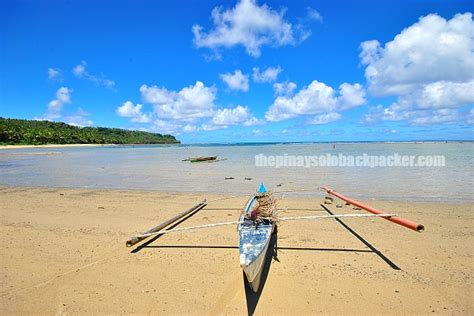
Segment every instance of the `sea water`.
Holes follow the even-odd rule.
[[[15,186],[66,187],[150,190],[186,192],[203,192],[245,194],[256,191],[261,181],[274,191],[289,194],[322,194],[317,192],[319,186],[326,185],[352,198],[367,199],[461,202],[474,202],[473,179],[474,142],[434,142],[430,143],[335,143],[257,144],[169,145],[78,147],[16,149],[0,150],[0,185]],[[316,157],[330,154],[349,156],[371,155],[382,156],[398,155],[423,156],[441,155],[445,157],[445,165],[436,167],[417,167],[319,166],[257,166],[255,157],[259,155],[270,156],[297,156]],[[215,162],[192,163],[181,161],[189,157],[215,155],[222,160]]]

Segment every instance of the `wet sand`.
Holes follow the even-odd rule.
[[[263,289],[258,295],[251,294],[245,286],[238,256],[238,237],[234,226],[225,226],[207,230],[166,235],[142,248],[125,248],[125,241],[135,232],[148,229],[206,198],[210,201],[208,206],[182,223],[178,227],[236,220],[247,197],[153,192],[76,189],[1,187],[0,192],[1,287],[0,314],[225,314],[432,314],[474,314],[473,290],[474,220],[474,204],[454,204],[370,201],[369,205],[409,218],[425,225],[426,231],[420,234],[378,218],[344,219],[346,227],[334,219],[326,220],[282,223],[279,229],[276,251],[272,249]],[[321,206],[323,198],[291,197],[285,196],[279,203],[282,216],[328,214]],[[334,213],[363,213],[346,206],[337,209],[333,203],[327,207]]]

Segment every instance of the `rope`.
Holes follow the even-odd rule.
[[[176,232],[192,230],[199,229],[217,227],[219,226],[234,225],[242,223],[239,221],[233,221],[231,222],[226,222],[211,224],[196,226],[194,226],[179,228],[164,230],[156,232],[144,234],[135,235],[134,237],[138,238],[147,237],[164,234]]]
[[[294,190],[285,190],[278,191],[276,190],[272,192],[274,193],[284,193],[301,192],[316,192],[320,190],[308,189],[296,189]]]
[[[178,232],[182,232],[199,229],[210,228],[229,225],[234,225],[241,224],[241,221],[234,221],[230,222],[226,222],[194,226],[164,230],[156,232],[144,234],[138,234],[133,237],[140,238],[144,238],[152,236],[170,233]],[[324,215],[310,216],[288,217],[284,217],[278,219],[281,221],[302,220],[323,219],[338,218],[361,217],[387,217],[398,216],[395,214],[343,214],[339,215]],[[265,219],[273,219],[271,218],[262,218]]]
[[[282,221],[301,220],[305,219],[308,220],[314,219],[335,218],[343,218],[348,217],[346,218],[359,217],[390,217],[397,216],[397,214],[341,214],[339,215],[324,215],[308,216],[288,217],[284,217],[278,218]]]

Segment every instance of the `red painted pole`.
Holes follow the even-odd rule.
[[[381,211],[365,205],[357,201],[351,199],[337,192],[330,188],[326,187],[321,187],[321,189],[325,190],[327,193],[337,197],[340,199],[345,201],[351,204],[367,211],[374,214],[385,214],[385,212]],[[416,223],[410,220],[405,219],[398,217],[382,217],[385,219],[415,231],[420,232],[424,231],[424,226]]]

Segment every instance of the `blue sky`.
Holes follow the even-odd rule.
[[[468,1],[209,1],[5,1],[0,4],[1,68],[0,117],[64,121],[71,124],[116,127],[174,134],[185,143],[200,142],[424,140],[473,139],[474,104],[474,24]]]

